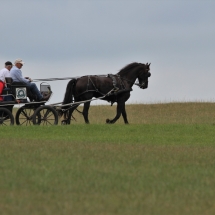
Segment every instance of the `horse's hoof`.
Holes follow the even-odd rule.
[[[62,120],[61,123],[61,125],[67,125],[67,121],[66,120]]]
[[[106,119],[106,123],[109,124],[110,124],[110,120],[108,119]]]

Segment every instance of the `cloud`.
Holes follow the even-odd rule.
[[[205,1],[197,0],[186,1],[182,0],[168,1],[113,0],[103,1],[96,0],[86,1],[33,1],[21,0],[16,2],[10,0],[1,2],[0,24],[1,32],[0,48],[1,46],[0,60],[1,66],[7,60],[13,61],[17,58],[21,58],[27,63],[23,68],[23,72],[33,78],[61,77],[76,76],[90,74],[99,74],[116,73],[123,67],[132,62],[152,63],[152,74],[148,90],[142,91],[136,87],[132,94],[131,101],[156,101],[176,99],[180,100],[184,98],[191,99],[207,99],[213,97],[214,64],[215,34],[214,22],[215,18],[215,2],[209,0]],[[64,93],[65,82],[53,83],[55,93],[53,99],[58,102]]]

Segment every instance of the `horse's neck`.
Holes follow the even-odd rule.
[[[128,73],[125,75],[120,75],[121,78],[125,81],[126,81],[130,88],[133,86],[137,78],[137,75],[133,75],[137,73]]]

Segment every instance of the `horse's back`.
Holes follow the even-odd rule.
[[[79,78],[76,83],[76,91],[77,95],[80,95],[84,93],[88,93],[93,94],[94,98],[95,96],[96,98],[99,93],[100,95],[108,93],[113,87],[112,81],[111,81],[109,77],[105,76],[100,76],[93,75],[89,76],[84,76]]]

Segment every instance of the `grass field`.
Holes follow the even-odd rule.
[[[214,202],[215,196],[215,136],[215,103],[172,103],[168,104],[138,105],[127,105],[127,112],[130,125],[124,125],[122,119],[114,125],[104,124],[106,118],[111,118],[115,113],[115,107],[103,106],[91,106],[89,118],[92,124],[85,125],[82,118],[75,112],[76,121],[69,126],[29,126],[25,127],[15,126],[1,128],[0,153],[0,206],[1,214],[6,215],[14,214],[18,215],[29,214],[41,215],[46,214],[140,214],[164,215],[185,214],[206,215],[215,214],[215,206]]]

